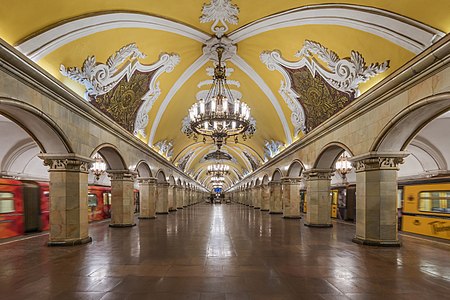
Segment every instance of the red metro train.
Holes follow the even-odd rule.
[[[49,229],[49,214],[50,210],[49,195],[49,186],[48,182],[40,182],[24,180],[17,180],[0,178],[0,239],[22,235],[26,233],[44,231]],[[103,186],[89,186],[88,193],[88,216],[89,222],[101,220],[111,217],[111,188]]]

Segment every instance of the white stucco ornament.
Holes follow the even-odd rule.
[[[239,13],[239,8],[229,0],[213,0],[208,4],[204,4],[202,10],[202,15],[200,18],[200,23],[214,22],[211,27],[211,30],[215,33],[218,38],[221,38],[228,30],[227,22],[231,24],[237,24],[239,20],[237,16]]]
[[[140,134],[145,137],[145,129],[149,123],[148,114],[154,103],[161,93],[157,79],[164,72],[170,73],[180,61],[180,56],[176,54],[172,54],[162,53],[157,62],[151,65],[143,65],[137,59],[147,57],[138,48],[134,42],[121,48],[107,59],[106,63],[98,63],[94,55],[88,57],[84,62],[81,69],[77,67],[66,67],[61,64],[60,69],[61,74],[85,86],[86,90],[84,98],[89,101],[92,98],[108,93],[125,77],[130,80],[135,71],[146,73],[155,71],[150,81],[148,91],[142,98],[143,102],[137,113],[134,126],[134,135]]]

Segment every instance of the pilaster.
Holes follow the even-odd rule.
[[[156,214],[168,214],[168,195],[169,183],[167,182],[163,182],[161,183],[157,183],[157,191],[156,210]]]
[[[271,181],[270,183],[269,181],[270,195],[269,204],[270,208],[269,213],[272,214],[282,214],[283,212],[282,202],[281,193],[281,182],[277,181]]]

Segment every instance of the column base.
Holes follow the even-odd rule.
[[[46,244],[51,247],[58,246],[73,246],[85,244],[92,242],[92,239],[89,235],[88,237],[80,239],[73,239],[65,241],[50,241]]]
[[[162,215],[166,215],[170,213],[168,212],[156,212],[156,214]]]
[[[269,209],[261,209],[261,211],[269,211]]]
[[[301,219],[301,216],[283,216],[284,219]]]
[[[109,227],[114,228],[124,228],[136,226],[136,224],[134,223],[132,224],[109,224]]]
[[[169,212],[175,212],[178,210],[175,208],[171,209],[169,209]]]
[[[184,209],[184,207],[177,207],[177,209]]]
[[[313,228],[329,228],[333,227],[333,224],[306,224],[305,222],[304,226],[305,226]]]
[[[352,239],[352,242],[356,243],[356,244],[372,246],[389,247],[400,247],[401,245],[400,241],[383,241],[371,240],[363,239],[356,237]]]
[[[156,219],[156,216],[139,216],[138,219]]]
[[[283,214],[283,212],[278,212],[270,211],[269,214]]]
[[[257,206],[253,207],[255,209],[260,209],[260,207],[255,207]]]

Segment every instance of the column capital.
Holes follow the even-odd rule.
[[[168,187],[171,185],[167,182],[160,182],[158,183],[157,181],[157,185],[163,187]]]
[[[109,176],[111,180],[128,180],[133,181],[137,175],[137,173],[129,170],[107,170],[108,176]]]
[[[74,153],[62,154],[48,154],[44,153],[37,156],[44,161],[44,165],[49,166],[49,172],[55,171],[76,172],[88,173],[90,164],[95,160],[88,157],[81,156]]]
[[[136,179],[138,180],[137,181],[141,184],[156,184],[157,179],[152,177],[140,177]]]
[[[314,180],[331,180],[331,178],[333,175],[335,171],[334,169],[308,169],[310,170],[305,170],[303,173],[304,176],[307,181]]]
[[[271,186],[281,185],[281,181],[269,181],[268,185]]]
[[[302,179],[304,179],[301,177],[285,177],[281,178],[281,184],[285,185],[300,184]]]
[[[369,153],[353,157],[349,159],[354,167],[356,172],[362,172],[374,170],[399,170],[399,165],[403,163],[405,157],[410,154],[406,152],[369,152]]]

